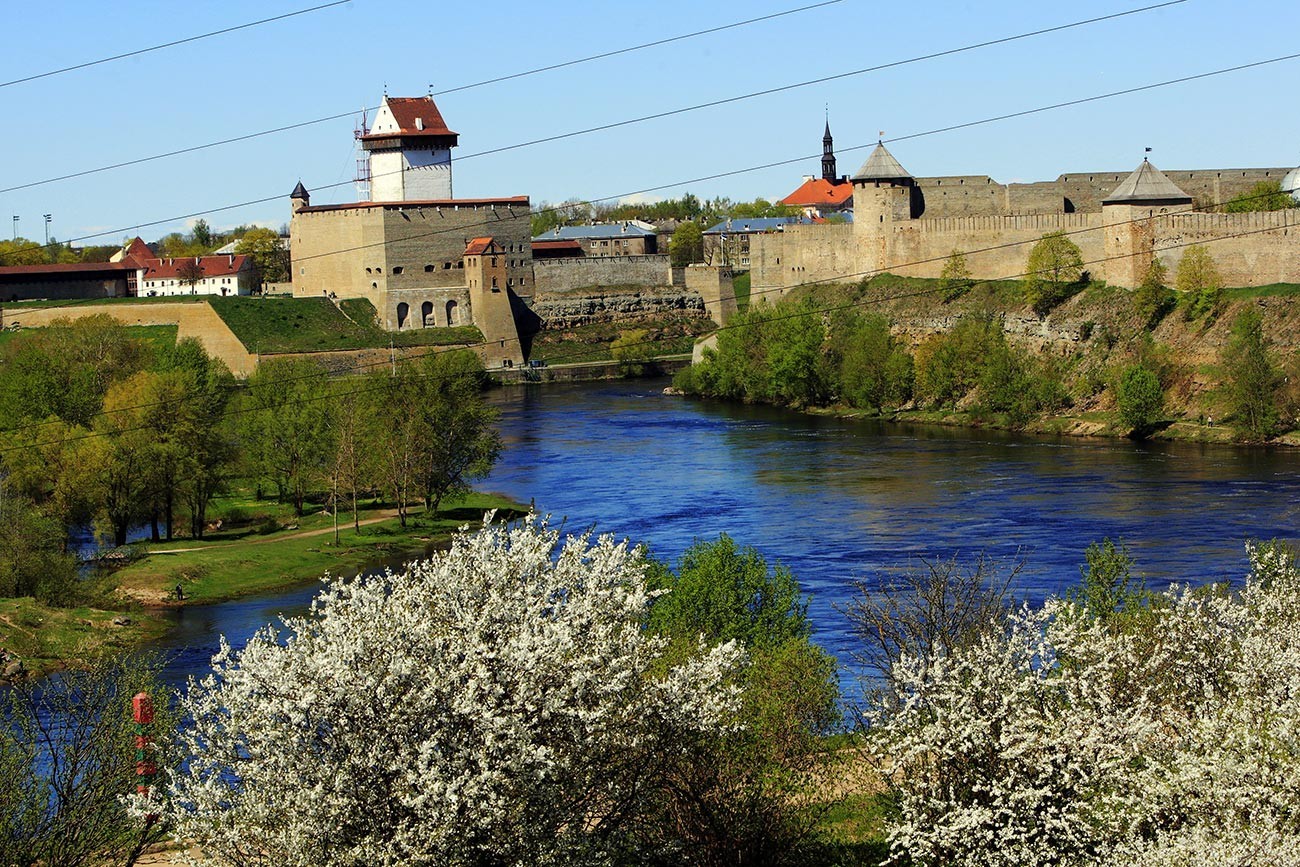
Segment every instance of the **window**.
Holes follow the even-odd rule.
[[[426,264],[424,267],[424,271],[427,273],[435,271],[435,266],[431,264]]]
[[[392,275],[401,275],[404,270],[404,266],[395,266],[392,270]]]

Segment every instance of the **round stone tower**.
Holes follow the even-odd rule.
[[[853,178],[854,224],[856,230],[866,232],[894,222],[913,219],[913,206],[915,187],[915,180],[883,145],[880,142]]]

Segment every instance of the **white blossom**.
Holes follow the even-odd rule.
[[[310,614],[261,631],[238,653],[223,643],[210,677],[192,684],[182,703],[193,723],[182,734],[184,762],[170,780],[169,811],[179,837],[197,841],[213,858],[241,865],[576,864],[605,862],[624,822],[647,789],[659,756],[672,751],[681,734],[722,730],[732,724],[739,697],[728,681],[742,653],[732,643],[714,648],[665,673],[654,666],[663,644],[641,628],[648,601],[643,553],[608,537],[569,537],[561,546],[559,533],[534,516],[512,528],[490,522],[480,532],[458,534],[447,553],[368,581],[333,581],[314,603]]]
[[[892,850],[920,864],[971,865],[1290,865],[1300,863],[1300,575],[1286,552],[1274,546],[1249,547],[1252,568],[1243,590],[1172,588],[1123,628],[1060,600],[1014,614],[1006,631],[977,638],[969,647],[925,665],[906,659],[897,670],[907,696],[902,708],[873,717],[871,748],[899,789],[901,816],[891,835]]]

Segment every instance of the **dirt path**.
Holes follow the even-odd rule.
[[[277,534],[265,538],[253,539],[241,539],[206,545],[182,548],[162,549],[151,549],[147,554],[178,554],[244,545],[266,544],[333,533],[334,528],[330,526],[324,528],[295,532],[287,534]],[[359,521],[358,526],[369,526],[395,517],[399,514],[395,508],[381,510],[377,516]],[[343,530],[354,525],[350,521],[340,524],[339,529]]]

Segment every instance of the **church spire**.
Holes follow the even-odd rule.
[[[823,141],[822,172],[822,178],[832,183],[837,181],[836,159],[833,150],[833,140],[829,125],[829,120],[827,116]]]

